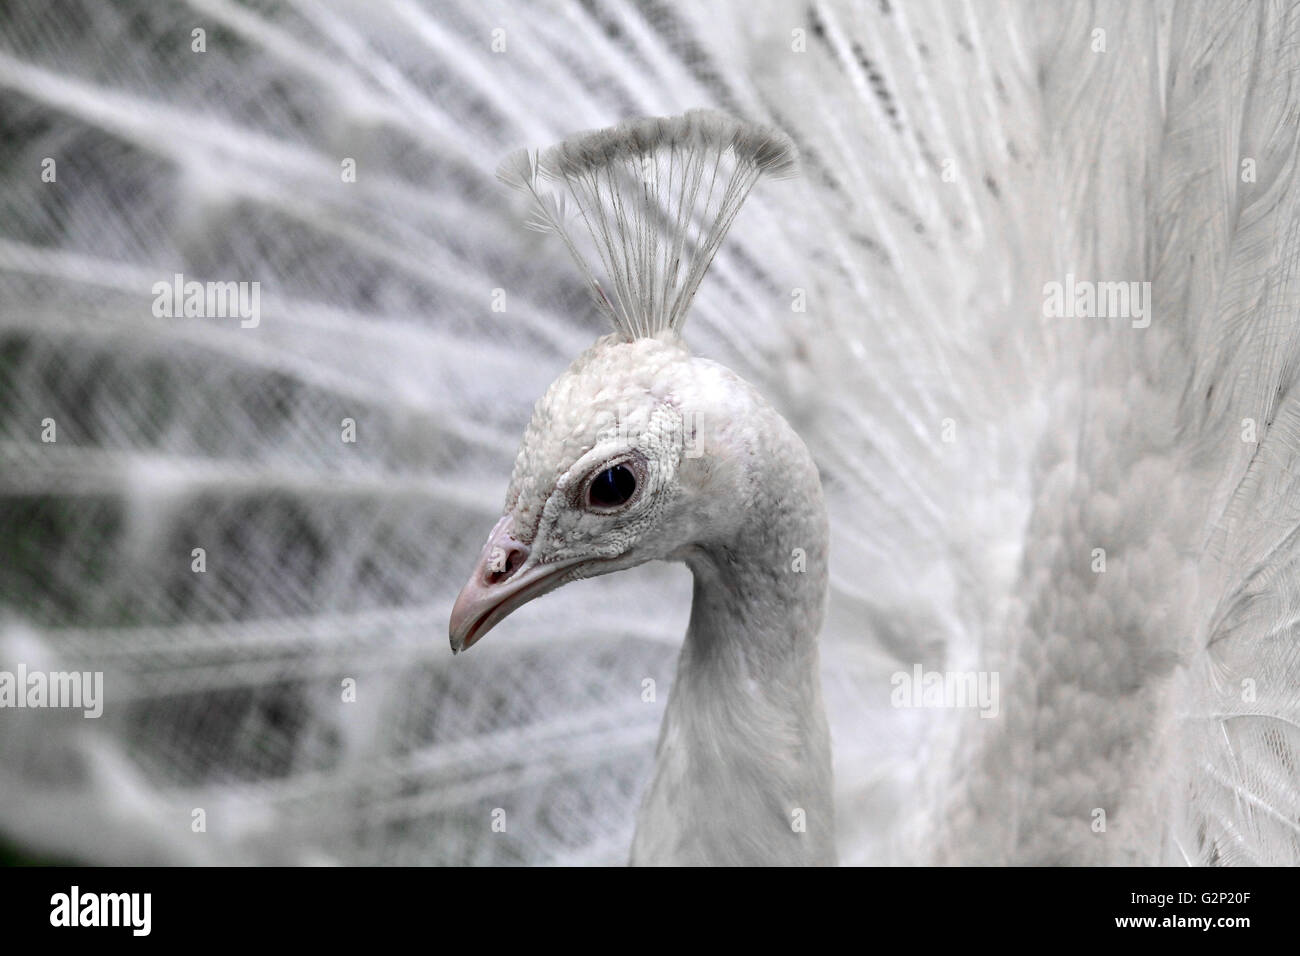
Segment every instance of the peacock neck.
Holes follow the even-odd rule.
[[[743,525],[725,540],[699,544],[683,555],[695,578],[691,618],[660,735],[655,775],[640,815],[632,861],[639,864],[824,864],[835,863],[830,745],[820,686],[818,641],[827,587],[827,522],[818,474],[802,444],[782,421],[779,448],[766,448],[767,473],[759,479]]]

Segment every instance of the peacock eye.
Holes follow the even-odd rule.
[[[637,484],[636,476],[632,469],[619,463],[595,475],[588,488],[587,497],[589,505],[599,508],[612,508],[626,503],[634,494]]]

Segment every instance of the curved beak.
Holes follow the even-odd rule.
[[[520,606],[559,586],[568,572],[578,563],[578,559],[541,565],[531,562],[531,548],[511,536],[512,518],[508,515],[498,521],[487,541],[472,573],[454,603],[449,622],[449,639],[453,654],[470,647],[499,622]]]

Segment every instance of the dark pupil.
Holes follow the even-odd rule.
[[[636,489],[636,480],[632,471],[624,465],[617,465],[601,473],[592,481],[589,492],[589,499],[593,505],[607,507],[619,505],[627,501]]]

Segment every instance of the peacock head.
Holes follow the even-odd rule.
[[[750,387],[719,364],[689,355],[680,333],[698,286],[751,187],[761,175],[789,176],[795,170],[795,148],[783,134],[701,109],[678,117],[641,119],[567,139],[542,153],[519,150],[502,164],[497,177],[531,198],[531,227],[559,235],[587,281],[596,305],[616,329],[578,357],[538,402],[517,458],[504,511],[453,608],[449,631],[453,652],[467,648],[513,610],[566,582],[628,568],[649,560],[687,557],[688,550],[736,528],[754,484],[755,442],[745,432],[768,408]],[[568,227],[577,218],[587,226],[587,237]],[[598,280],[595,262],[608,273]]]
[[[568,582],[629,568],[648,561],[684,559],[691,548],[724,538],[745,518],[745,504],[756,461],[740,423],[755,421],[757,394],[724,366],[691,355],[675,333],[628,340],[618,335],[605,336],[585,352],[554,382],[536,405],[516,460],[504,508],[454,606],[449,627],[452,651],[467,649],[516,608]]]

